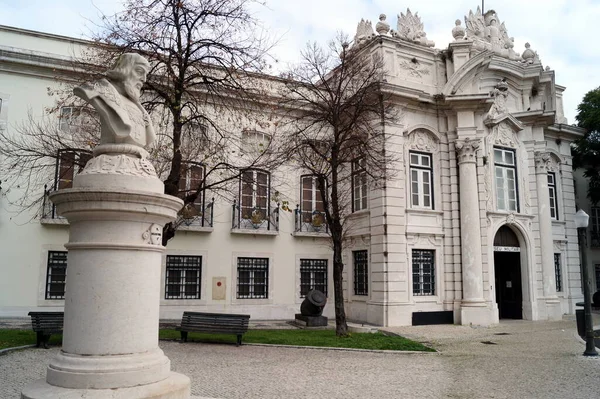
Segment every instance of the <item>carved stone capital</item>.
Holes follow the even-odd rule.
[[[550,153],[546,152],[536,151],[534,155],[535,168],[536,174],[546,174],[550,171],[551,167],[551,157]]]
[[[467,139],[456,141],[455,144],[455,148],[457,153],[458,159],[458,163],[465,163],[469,162],[476,163],[476,152],[480,145],[480,140],[476,139],[473,140],[469,138],[465,138]]]

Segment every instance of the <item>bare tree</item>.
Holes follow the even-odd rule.
[[[340,34],[325,48],[310,43],[302,53],[302,61],[284,76],[290,80],[286,83],[285,104],[291,108],[289,115],[292,121],[285,127],[289,134],[287,150],[290,157],[309,173],[315,176],[323,205],[325,220],[330,233],[333,250],[333,272],[336,325],[336,334],[341,337],[348,334],[344,305],[342,275],[344,267],[342,253],[350,224],[347,217],[354,209],[366,207],[361,190],[366,190],[367,180],[370,190],[382,186],[389,173],[385,167],[393,159],[385,150],[386,137],[383,126],[394,118],[394,109],[382,89],[383,61],[377,53],[371,54],[352,49],[346,37]]]
[[[255,111],[247,105],[265,98],[260,77],[256,74],[268,67],[266,60],[271,44],[249,9],[255,0],[127,0],[122,11],[112,16],[104,16],[93,38],[94,43],[60,77],[66,84],[50,114],[59,113],[65,104],[76,104],[78,109],[87,109],[71,95],[72,86],[97,77],[123,52],[138,52],[150,60],[151,68],[141,101],[158,125],[158,140],[150,154],[163,174],[166,194],[183,196],[184,209],[195,201],[202,192],[226,188],[230,182],[240,178],[241,169],[251,167],[273,167],[266,148],[251,159],[238,157],[240,142],[240,121],[252,119]],[[58,150],[64,148],[82,148],[74,143],[82,142],[89,144],[84,148],[91,149],[98,141],[98,136],[76,130],[67,137],[50,125],[31,117],[28,122],[17,128],[18,135],[9,136],[5,131],[0,139],[7,144],[0,149],[0,162],[10,168],[17,181],[25,170],[31,171],[47,166],[58,157]],[[182,187],[181,180],[188,170],[188,161],[201,162],[204,169],[203,177],[192,186]],[[170,223],[164,227],[163,244],[174,237],[177,223]]]

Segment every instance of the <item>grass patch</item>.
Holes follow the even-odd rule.
[[[12,347],[24,346],[25,345],[36,344],[36,333],[31,330],[0,329],[0,349],[4,349]],[[62,342],[62,334],[53,334],[49,341],[49,345],[60,345]]]
[[[328,347],[382,350],[411,351],[422,351],[433,352],[436,351],[417,342],[398,336],[387,336],[382,333],[353,333],[347,338],[338,338],[333,330],[249,330],[243,337],[243,343],[277,344],[286,345]],[[188,341],[197,341],[217,343],[236,343],[236,335],[225,334],[188,333]],[[178,331],[163,329],[160,333],[160,339],[181,339]]]

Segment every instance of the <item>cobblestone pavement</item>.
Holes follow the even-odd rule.
[[[494,328],[473,328],[461,326],[433,326],[392,328],[387,330],[424,342],[428,342],[442,352],[435,354],[416,354],[361,352],[269,347],[246,345],[242,346],[193,343],[161,342],[161,346],[172,362],[172,369],[192,377],[192,395],[227,399],[242,398],[483,398],[600,398],[600,359],[580,356],[585,346],[575,338],[575,321],[567,320],[559,322],[537,322],[517,321],[503,322]],[[58,347],[49,350],[29,349],[0,356],[0,398],[18,398],[23,385],[34,379],[43,377],[49,358],[57,353]]]

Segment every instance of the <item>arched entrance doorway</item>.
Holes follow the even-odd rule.
[[[521,250],[518,238],[514,232],[508,226],[501,226],[494,239],[494,262],[495,276],[496,300],[499,310],[499,317],[502,319],[522,319],[523,315],[523,311],[522,306],[523,298],[521,278]]]

